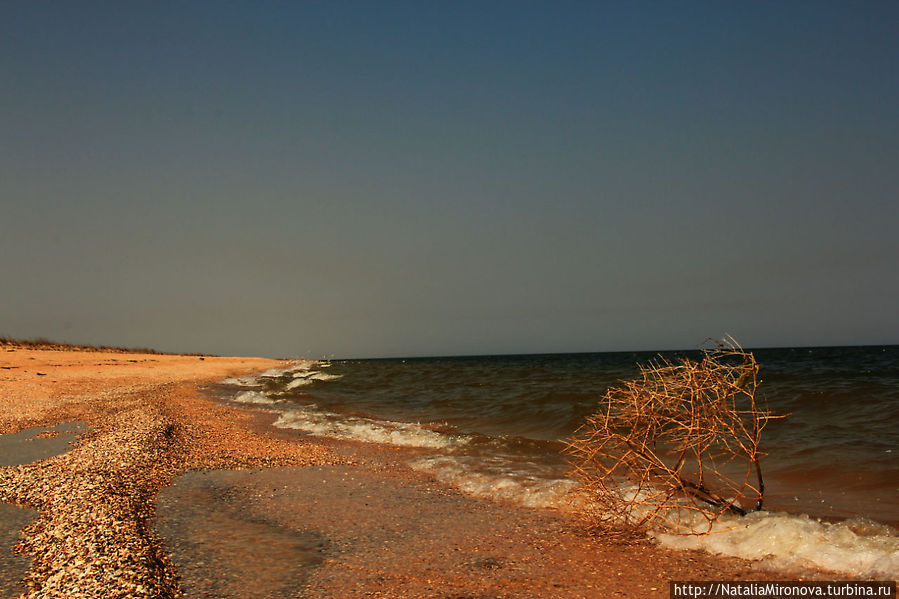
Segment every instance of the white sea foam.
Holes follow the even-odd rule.
[[[311,368],[324,366],[320,363],[310,361],[291,365],[284,368],[273,368],[258,374],[239,377],[230,377],[221,381],[223,384],[246,387],[253,387],[261,385],[261,379],[278,379],[286,376],[290,376],[296,379],[327,380],[332,380],[340,377],[343,375],[331,375]],[[292,386],[288,384],[287,388],[290,389],[303,385],[299,383]]]
[[[441,448],[464,444],[466,440],[427,429],[417,424],[356,417],[348,417],[308,408],[286,410],[274,424],[279,427],[296,429],[320,436],[414,447]]]
[[[277,401],[265,394],[257,391],[244,391],[232,398],[232,401],[251,404],[275,404]]]
[[[413,468],[433,474],[437,479],[452,485],[473,496],[486,499],[509,501],[529,507],[546,507],[565,508],[570,491],[578,485],[575,481],[564,478],[546,478],[513,471],[499,472],[478,468],[476,461],[460,456],[437,456],[417,459],[410,463]]]
[[[329,381],[341,378],[344,375],[334,375],[318,371],[301,371],[292,373],[293,380],[286,384],[284,389],[287,391],[312,384],[317,381]]]
[[[310,374],[305,378],[314,380],[325,381],[335,380],[343,377],[343,375],[336,375],[323,372],[317,372],[317,371]]]
[[[251,376],[237,377],[238,378],[233,377],[227,378],[222,381],[223,384],[238,386],[245,386],[245,387],[258,385],[259,381],[255,376],[249,375]]]
[[[656,533],[655,537],[665,546],[682,549],[703,549],[711,553],[768,561],[773,565],[813,566],[857,576],[899,578],[899,536],[889,527],[861,520],[850,520],[838,523],[825,523],[803,516],[771,512],[755,512],[741,518],[725,518],[718,521],[711,534],[700,536],[687,536]]]
[[[294,377],[301,377],[317,371],[311,369],[315,367],[320,367],[320,363],[311,361],[306,361],[295,364],[288,369],[287,369],[286,373]]]
[[[751,512],[745,516],[724,515],[711,524],[694,510],[672,509],[665,514],[666,520],[705,534],[672,534],[668,531],[656,530],[649,533],[663,546],[680,549],[701,549],[711,553],[762,561],[774,568],[794,566],[820,568],[862,577],[878,577],[899,578],[899,535],[891,527],[861,518],[857,518],[835,523],[827,523],[802,515],[765,511]],[[632,486],[623,486],[620,493],[625,500],[632,499],[638,491]]]
[[[285,386],[285,390],[292,390],[304,386],[312,384],[313,380],[306,378],[296,378]]]
[[[292,371],[294,367],[290,367],[286,368],[275,368],[267,370],[255,376],[259,378],[279,378]]]

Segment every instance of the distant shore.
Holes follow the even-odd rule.
[[[202,595],[226,579],[211,580],[209,567],[198,565],[197,552],[215,551],[178,523],[189,496],[197,514],[209,503],[196,489],[220,489],[229,502],[216,513],[230,512],[229,530],[258,534],[263,522],[274,541],[295,551],[290,539],[317,539],[305,550],[302,574],[278,582],[278,567],[287,568],[290,551],[280,563],[276,551],[230,557],[218,547],[222,563],[238,564],[218,596],[275,596],[346,597],[380,596],[409,597],[485,596],[510,597],[667,597],[669,580],[722,580],[827,577],[817,572],[773,573],[746,561],[662,549],[647,543],[608,542],[588,535],[558,513],[472,499],[404,466],[399,449],[349,442],[324,441],[267,426],[266,414],[208,399],[197,388],[223,380],[285,365],[268,359],[40,349],[0,345],[0,435],[76,421],[82,426],[72,450],[37,462],[0,468],[0,501],[29,508],[39,515],[23,529],[17,551],[34,559],[27,573],[0,570],[0,579],[21,576],[24,597],[170,597]]]

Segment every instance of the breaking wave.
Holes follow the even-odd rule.
[[[415,460],[410,464],[414,469],[430,473],[441,481],[452,485],[466,493],[480,498],[518,503],[527,507],[542,508],[566,508],[570,492],[578,485],[572,479],[547,477],[513,469],[505,464],[494,464],[492,468],[486,468],[475,459],[462,456],[435,456]]]
[[[754,512],[742,517],[723,518],[716,522],[712,532],[706,535],[677,535],[658,533],[653,536],[664,546],[680,549],[701,549],[711,553],[762,561],[774,566],[818,567],[863,577],[887,577],[893,579],[899,578],[899,536],[891,527],[868,520],[856,518],[836,523],[822,522],[804,515],[796,515],[779,512]]]
[[[423,427],[419,424],[389,421],[363,417],[350,417],[316,409],[312,406],[304,408],[295,408],[284,411],[274,425],[279,427],[300,430],[318,436],[359,441],[380,443],[411,447],[434,448],[446,448],[467,443],[464,437],[443,434]]]
[[[231,400],[239,403],[254,404],[260,404],[271,405],[277,403],[277,400],[263,393],[256,391],[244,391],[234,396]]]

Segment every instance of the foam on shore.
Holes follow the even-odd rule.
[[[444,448],[465,443],[464,438],[445,435],[412,423],[398,422],[360,417],[349,417],[318,410],[311,406],[304,408],[297,408],[284,411],[274,425],[279,427],[300,430],[318,436],[412,447],[435,448]]]
[[[237,386],[246,387],[254,386],[259,384],[257,377],[252,375],[241,377],[230,377],[220,381],[224,384]]]
[[[244,391],[233,397],[231,400],[239,403],[256,404],[262,404],[269,405],[277,403],[278,401],[265,394],[257,391]]]
[[[240,387],[262,387],[265,381],[274,382],[288,378],[293,379],[286,383],[284,389],[287,391],[311,384],[316,381],[327,381],[339,379],[343,375],[336,375],[312,369],[314,367],[322,368],[326,364],[316,363],[303,363],[283,368],[273,368],[258,374],[239,377],[231,377],[221,380],[222,384]]]
[[[772,512],[756,512],[740,518],[723,518],[717,522],[710,534],[700,536],[657,533],[653,536],[664,546],[681,549],[702,549],[711,553],[767,562],[775,566],[813,566],[867,578],[882,577],[899,579],[899,538],[893,528],[863,519],[853,519],[837,523],[820,522],[807,516]]]
[[[285,386],[285,390],[293,390],[303,386],[311,385],[314,381],[306,376],[301,378],[296,378],[290,382]]]
[[[566,505],[566,498],[577,485],[572,479],[535,476],[496,465],[491,471],[465,457],[435,456],[415,460],[409,464],[415,469],[430,473],[439,480],[453,486],[470,495],[480,498],[501,501],[508,501],[528,507],[541,508],[558,508]]]

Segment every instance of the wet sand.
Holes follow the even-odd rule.
[[[263,359],[0,350],[0,433],[15,433],[31,427],[78,421],[85,427],[71,450],[35,462],[0,467],[0,501],[31,509],[39,515],[18,534],[9,534],[30,516],[19,508],[0,510],[5,532],[0,544],[17,544],[19,562],[0,561],[0,597],[24,590],[24,597],[528,597],[667,597],[669,580],[792,578],[820,573],[772,573],[746,561],[657,548],[648,543],[613,542],[592,536],[558,513],[472,499],[404,465],[415,450],[319,439],[270,427],[271,414],[212,401],[196,389],[226,378],[284,365]],[[20,584],[23,569],[32,558],[31,568]]]
[[[26,589],[22,581],[28,573],[31,567],[31,560],[29,556],[13,552],[12,549],[19,540],[19,531],[38,514],[34,511],[8,504],[0,503],[0,597],[6,598],[20,595]]]

